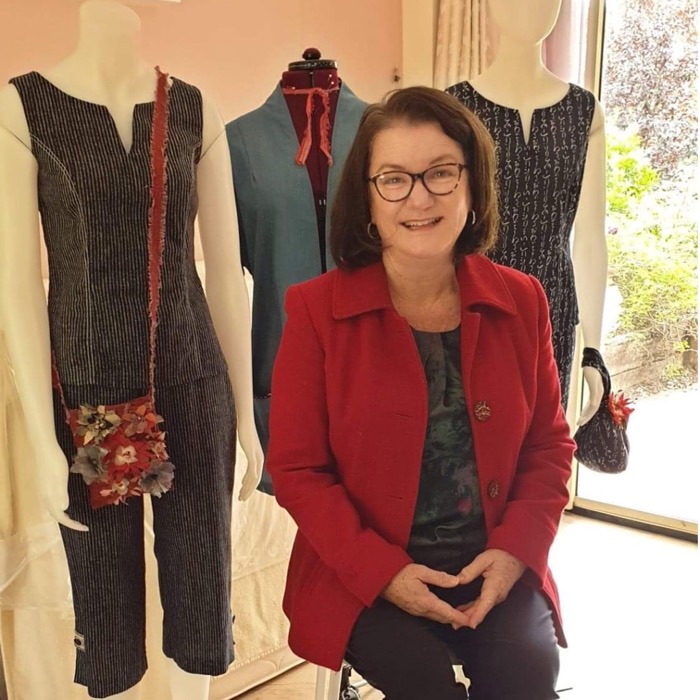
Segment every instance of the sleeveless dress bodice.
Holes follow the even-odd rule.
[[[52,348],[62,383],[75,386],[146,387],[148,383],[148,295],[147,242],[150,199],[150,142],[153,102],[136,104],[133,111],[133,146],[127,153],[107,107],[76,98],[60,90],[36,71],[11,80],[19,94],[30,131],[32,152],[38,162],[38,202],[49,261],[49,319]],[[161,295],[157,333],[156,384],[173,385],[226,372],[225,361],[217,340],[194,260],[194,222],[197,210],[196,169],[201,153],[203,117],[201,95],[197,88],[175,79],[170,91],[165,241],[161,278]]]
[[[592,93],[572,83],[561,101],[550,106],[534,110],[529,141],[525,139],[519,110],[497,104],[481,95],[466,81],[446,89],[481,119],[493,138],[496,146],[497,176],[501,225],[497,248],[489,255],[495,262],[512,267],[532,275],[542,283],[549,301],[556,361],[559,369],[563,401],[566,405],[574,349],[575,329],[579,319],[573,267],[570,250],[570,237],[579,201],[595,104]]]

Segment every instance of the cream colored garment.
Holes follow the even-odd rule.
[[[73,634],[74,624],[68,568],[58,526],[45,512],[29,479],[20,470],[32,470],[29,443],[32,428],[25,422],[15,387],[3,337],[0,332],[0,639],[9,700],[86,700],[88,696],[84,688],[73,683],[74,657]],[[162,611],[160,607],[155,559],[152,550],[153,535],[147,518],[146,534],[147,600],[147,648],[150,669],[139,687],[141,700],[169,700],[161,649]]]
[[[25,422],[13,378],[3,337],[0,332],[0,609],[71,610],[68,573],[58,527],[44,510],[35,492],[32,476],[33,472],[29,429]]]
[[[15,387],[3,338],[0,333],[0,643],[9,697],[18,700],[57,697],[55,689],[61,685],[62,672],[71,653],[71,622],[72,610],[68,572],[58,527],[46,514],[35,494],[31,479],[20,470],[32,470],[28,432]],[[65,627],[68,636],[66,644],[61,633]]]
[[[440,0],[439,8],[434,78],[434,87],[444,89],[459,82],[473,78],[485,69],[493,57],[493,45],[494,41],[492,25],[487,19],[486,0]]]
[[[73,683],[74,659],[73,633],[74,623],[68,569],[58,527],[45,513],[27,479],[16,479],[21,469],[33,468],[26,456],[29,437],[0,332],[0,639],[10,700],[89,700],[84,688]],[[232,605],[235,616],[236,660],[228,673],[212,680],[210,700],[222,700],[265,681],[299,662],[287,647],[288,624],[281,606],[289,554],[296,529],[290,517],[271,497],[256,491],[246,502],[233,501],[232,551],[233,586]],[[138,700],[170,700],[162,651],[162,611],[159,594],[150,502],[146,497],[145,519],[148,671],[138,687]],[[234,493],[238,493],[244,472],[245,457],[239,445]],[[204,277],[203,265],[198,261],[199,274]]]

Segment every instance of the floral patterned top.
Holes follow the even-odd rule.
[[[485,546],[486,536],[471,428],[461,372],[460,331],[459,327],[449,332],[435,332],[413,331],[414,336],[425,371],[428,388],[428,420],[418,498],[408,548],[409,555],[417,562],[435,569],[455,573],[465,566]]]

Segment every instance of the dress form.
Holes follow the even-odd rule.
[[[488,0],[491,17],[498,28],[500,37],[498,53],[489,68],[469,82],[482,97],[498,105],[518,110],[525,142],[529,142],[534,111],[556,104],[568,93],[569,84],[548,71],[542,60],[542,44],[553,28],[560,10],[561,0],[546,0],[536,3],[522,3],[517,0]],[[572,254],[580,321],[584,344],[595,349],[600,348],[602,319],[607,273],[607,247],[605,237],[605,135],[603,110],[596,100],[589,137],[579,202],[575,217]],[[590,420],[599,406],[603,391],[602,379],[594,368],[584,368],[583,375],[588,388],[588,400],[579,419],[580,425]]]
[[[60,525],[85,532],[87,527],[66,516],[68,466],[54,432],[50,369],[50,346],[46,302],[40,270],[37,163],[32,154],[29,130],[16,89],[11,85],[0,90],[0,281],[0,314],[24,413],[33,417],[33,444],[35,463],[42,468],[36,487],[48,511]],[[255,432],[252,414],[248,301],[243,277],[235,274],[240,268],[229,160],[222,120],[216,109],[205,100],[203,107],[203,156],[197,169],[200,229],[207,267],[207,286],[211,315],[227,362],[239,418],[239,437],[248,462],[240,497],[247,498],[258,483],[262,466],[262,453]],[[124,3],[113,0],[89,0],[81,5],[79,42],[69,57],[43,74],[45,79],[70,96],[107,107],[126,153],[131,150],[135,105],[153,100],[155,77],[154,68],[143,62],[138,53],[139,17]],[[177,700],[207,698],[210,677],[187,673],[171,662],[167,664],[171,696]],[[125,700],[138,697],[136,686],[111,697]]]
[[[229,122],[226,128],[235,183],[242,261],[254,280],[252,327],[253,377],[256,422],[263,449],[267,448],[272,367],[284,324],[284,296],[289,286],[319,275],[334,266],[325,238],[329,223],[329,213],[345,160],[352,144],[360,118],[367,105],[353,94],[346,82],[338,79],[335,62],[314,58],[319,52],[310,49],[305,61],[293,62],[261,106]],[[260,487],[263,492],[272,493],[271,479],[265,472]],[[321,137],[324,121],[328,132],[327,144]],[[311,113],[310,139],[305,139]]]
[[[308,154],[302,158],[298,153],[297,164],[306,166],[311,183],[317,215],[320,252],[323,270],[325,273],[326,243],[325,218],[326,220],[328,172],[330,161],[330,146],[340,87],[336,61],[323,59],[317,49],[309,48],[304,52],[302,61],[291,62],[288,66],[288,70],[283,72],[280,83],[300,144],[310,138]]]

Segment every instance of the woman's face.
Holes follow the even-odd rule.
[[[385,256],[408,261],[445,259],[451,261],[454,245],[464,227],[472,203],[467,173],[462,170],[457,187],[450,193],[442,196],[429,193],[420,180],[416,180],[409,198],[396,202],[387,201],[381,197],[374,184],[370,183],[370,205],[372,221],[376,226],[382,241]],[[370,159],[370,177],[390,171],[402,171],[413,174],[422,172],[436,165],[451,163],[466,165],[462,146],[446,135],[437,123],[408,124],[398,123],[376,134],[372,145]],[[432,187],[437,190],[442,173],[439,168],[435,173]]]

